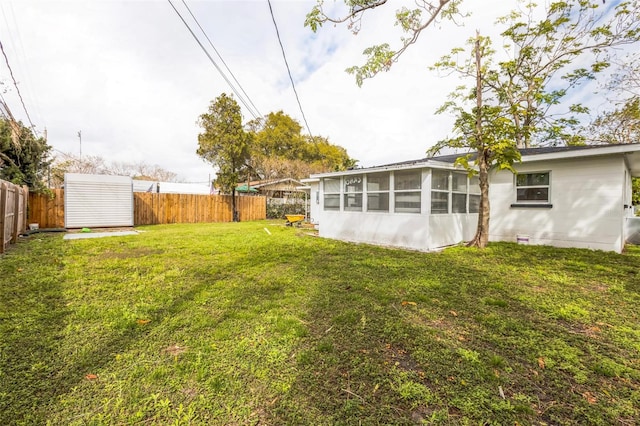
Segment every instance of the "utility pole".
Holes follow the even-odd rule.
[[[81,130],[77,133],[79,140],[80,153],[79,155],[80,161],[82,158],[82,143]]]

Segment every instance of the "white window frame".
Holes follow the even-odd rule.
[[[420,214],[422,211],[422,169],[408,169],[406,170],[400,170],[394,171],[393,188],[393,203],[394,213]],[[418,177],[418,184],[417,188],[406,188],[398,189],[397,186],[398,183],[397,176],[403,174],[416,174]],[[417,194],[419,198],[417,210],[415,208],[397,207],[398,199],[404,195],[408,195],[411,194]]]
[[[374,213],[389,213],[391,198],[390,200],[391,177],[391,172],[385,171],[381,172],[367,173],[365,180],[365,194],[364,198],[366,199],[366,211]],[[369,178],[372,176],[380,176],[382,175],[386,176],[387,184],[387,189],[377,190],[369,190]],[[386,195],[387,199],[387,209],[372,209],[371,204],[369,199],[369,195],[375,195],[382,196]]]
[[[450,197],[450,212],[453,214],[464,214],[468,213],[469,209],[468,200],[469,202],[469,191],[470,183],[468,177],[468,173],[462,172],[451,171],[449,179],[450,181],[451,194]],[[453,212],[454,207],[454,195],[464,195],[464,211]],[[465,182],[465,186],[464,191],[460,191],[454,190],[453,181],[454,175],[456,175],[459,177],[464,177]]]
[[[519,173],[514,176],[515,198],[515,205],[549,205],[551,201],[551,171],[546,171],[541,171],[525,172]],[[547,200],[518,200],[518,189],[534,189],[536,188],[545,188],[547,192]],[[543,174],[547,175],[547,179],[548,183],[545,185],[541,184],[535,185],[518,185],[518,177],[525,175],[535,175],[537,174],[541,175]]]
[[[479,176],[475,175],[468,179],[468,197],[467,212],[473,214],[479,213],[480,200],[481,196],[481,191],[479,185]],[[471,201],[472,197],[478,197],[478,211],[472,211],[471,206]]]
[[[341,211],[341,193],[340,189],[342,185],[342,181],[340,177],[325,177],[322,182],[323,188],[323,210],[328,211]],[[327,191],[327,187],[326,182],[328,180],[338,180],[338,192],[332,191]],[[333,197],[337,196],[338,204],[337,208],[333,207],[329,208],[327,206],[327,196],[333,196]]]
[[[437,169],[432,169],[431,172],[430,204],[430,214],[437,215],[446,214],[450,214],[451,210],[451,184],[452,186],[451,177],[451,173],[449,170]],[[447,204],[447,212],[440,211],[434,212],[434,208],[433,204],[434,198],[434,193],[441,194],[446,194]],[[434,188],[435,183],[434,174],[438,174],[442,173],[446,173],[447,177],[447,183],[446,188]]]
[[[343,177],[343,211],[363,212],[364,203],[364,189],[365,185],[364,178],[364,174],[359,174],[357,175],[348,175]],[[350,199],[352,198],[360,201],[359,205],[350,205]],[[350,190],[350,187],[360,184],[359,190]]]

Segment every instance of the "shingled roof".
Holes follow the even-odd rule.
[[[521,156],[528,156],[561,152],[567,152],[585,150],[596,149],[612,145],[585,145],[581,146],[565,146],[545,147],[527,148],[519,149]],[[420,159],[395,163],[387,164],[379,167],[401,166],[424,163],[430,161],[434,161],[446,163],[454,163],[457,158],[466,155],[466,153],[458,153],[454,154],[443,155],[432,157],[428,157]],[[471,158],[475,158],[475,153],[473,153]]]

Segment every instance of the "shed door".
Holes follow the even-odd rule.
[[[92,175],[82,174],[65,174],[65,185],[64,189],[65,203],[65,228],[100,227],[108,227],[133,226],[133,198],[132,181],[130,177],[126,176]]]

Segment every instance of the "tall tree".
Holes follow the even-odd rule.
[[[236,206],[235,193],[236,188],[241,179],[241,171],[245,169],[250,156],[251,133],[246,131],[242,122],[242,116],[240,107],[233,97],[223,93],[210,103],[208,111],[200,116],[197,122],[203,131],[198,136],[198,145],[197,154],[218,169],[216,180],[216,185],[224,192],[231,193],[232,199],[233,220],[238,222],[239,218]]]
[[[27,185],[32,191],[39,192],[46,191],[47,187],[45,180],[51,161],[49,157],[51,149],[44,138],[37,138],[31,130],[20,122],[0,118],[0,178],[20,185]]]
[[[486,81],[491,59],[494,52],[491,48],[490,40],[477,33],[475,38],[469,42],[473,45],[472,55],[461,64],[441,63],[437,65],[475,79],[475,86],[470,90],[462,88],[451,95],[452,100],[444,105],[438,112],[451,112],[457,117],[454,126],[454,137],[440,141],[427,152],[432,156],[445,147],[465,150],[471,152],[458,158],[455,163],[464,167],[471,175],[478,174],[481,193],[476,234],[467,245],[482,248],[486,247],[488,242],[490,218],[489,173],[491,168],[506,169],[514,172],[513,163],[520,160],[520,154],[513,141],[515,127],[502,106],[496,105]]]

